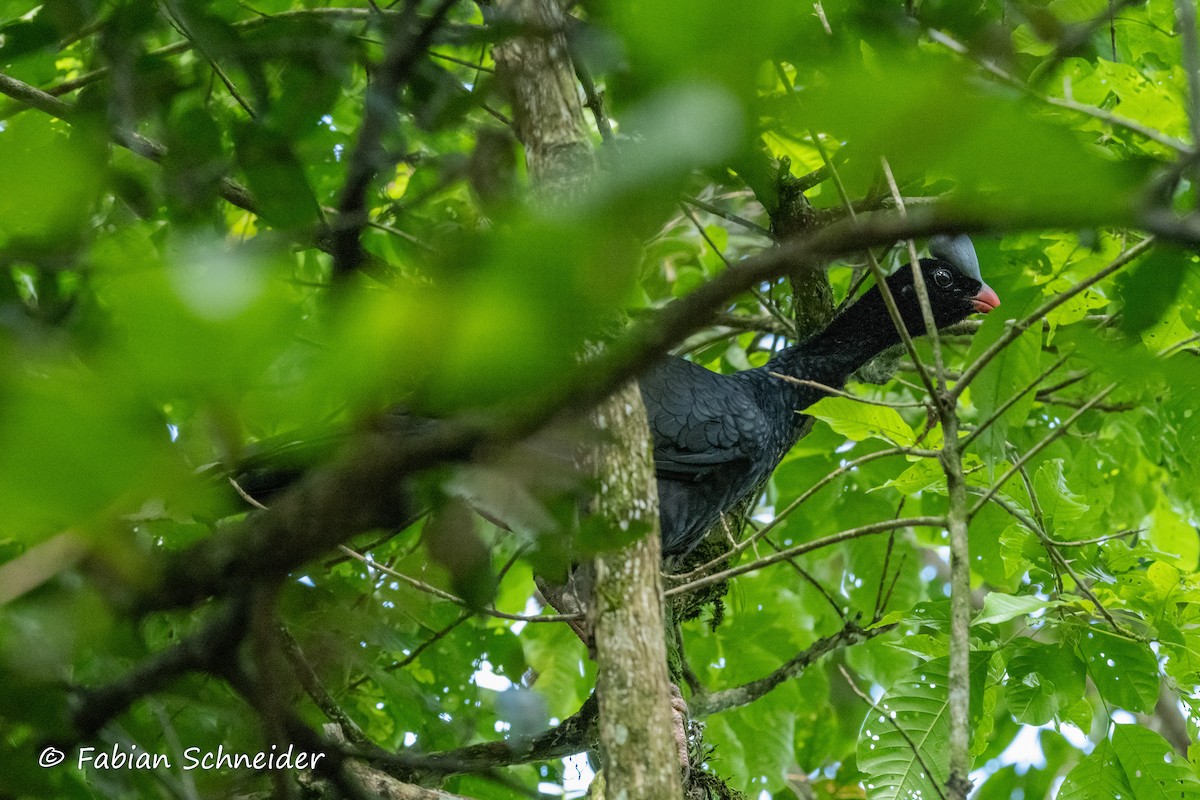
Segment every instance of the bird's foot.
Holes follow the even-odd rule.
[[[690,766],[688,735],[688,708],[681,691],[675,683],[670,683],[671,698],[670,703],[672,711],[674,736],[683,779],[685,784],[690,775]]]

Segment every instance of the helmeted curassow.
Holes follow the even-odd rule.
[[[777,376],[784,375],[839,389],[857,369],[901,340],[877,285],[866,292],[818,333],[775,354],[763,367],[722,375],[679,357],[667,356],[654,364],[638,379],[653,440],[664,556],[682,556],[693,550],[722,517],[749,502],[807,427],[803,410],[829,394],[820,388],[794,383]],[[967,236],[935,237],[930,244],[931,257],[919,260],[935,323],[940,328],[960,322],[976,311],[986,313],[1000,304],[996,293],[983,281],[974,247]],[[333,450],[339,434],[296,439],[249,461],[236,479],[242,490],[262,500],[289,485],[318,454]],[[914,336],[925,334],[925,324],[909,264],[886,279],[908,332]],[[386,425],[401,433],[426,430],[437,421],[412,417],[396,411]]]

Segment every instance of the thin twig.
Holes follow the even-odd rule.
[[[1096,107],[1078,103],[1072,100],[1045,95],[1033,89],[1017,78],[1009,74],[985,58],[976,55],[967,47],[950,36],[938,30],[930,29],[926,32],[932,40],[941,44],[958,54],[969,58],[997,78],[1041,102],[1087,115],[1100,120],[1114,127],[1123,128],[1167,147],[1181,154],[1187,155],[1191,153],[1191,148],[1185,142],[1135,121],[1109,112]]]
[[[1113,383],[1103,389],[1090,401],[1086,403],[1025,453],[996,480],[969,512],[969,516],[973,517],[992,496],[996,494],[1009,479],[1019,471],[1021,467],[1041,451],[1066,433],[1077,420],[1116,388],[1117,384]]]
[[[198,52],[209,65],[224,85],[237,104],[244,110],[251,119],[257,119],[258,115],[252,106],[244,97],[236,85],[221,66],[213,55],[195,39],[185,21],[177,15],[169,2],[165,2],[159,5],[165,17],[180,34],[191,43],[193,48]]]
[[[1150,236],[1129,248],[1117,256],[1112,262],[1091,276],[1077,283],[1067,290],[1050,298],[1024,318],[1011,324],[1005,332],[976,359],[966,369],[952,391],[956,395],[960,395],[977,375],[1009,344],[1036,323],[1040,323],[1048,313],[1083,291],[1124,267],[1149,248],[1155,242],[1155,237]]]
[[[456,0],[442,0],[416,33],[410,34],[407,29],[416,16],[417,2],[407,2],[403,15],[389,37],[382,62],[376,72],[374,82],[368,87],[356,143],[349,157],[346,177],[338,204],[338,214],[331,227],[333,251],[333,274],[335,278],[344,277],[360,267],[365,257],[360,238],[369,218],[366,203],[368,187],[385,161],[383,147],[385,134],[396,126],[396,108],[400,91],[432,42],[434,34]]]
[[[750,536],[735,545],[731,550],[688,572],[665,576],[670,581],[676,583],[684,583],[706,574],[713,569],[729,561],[767,535],[801,505],[840,475],[852,471],[860,465],[885,457],[899,455],[915,455],[909,448],[895,447],[870,453],[847,462],[835,469],[811,486],[782,510],[778,512],[770,522]],[[928,457],[936,456],[936,451],[922,451],[918,454]]]
[[[867,262],[883,300],[889,316],[914,364],[915,369],[930,395],[934,395],[937,391],[934,382],[920,358],[910,333],[888,285],[885,274],[870,248],[864,251],[867,257]],[[857,220],[857,214],[838,172],[816,132],[810,129],[809,133],[812,143],[819,153],[826,167],[830,172],[843,205],[851,220]],[[907,218],[905,213],[901,218]]]
[[[473,612],[465,609],[460,615],[442,628],[434,632],[415,647],[402,659],[382,668],[384,672],[390,672],[397,671],[406,667],[415,661],[419,656],[462,624],[474,616]],[[365,674],[350,682],[340,693],[349,692],[372,680],[373,676],[369,674]]]
[[[817,389],[831,395],[870,405],[897,409],[902,408],[927,408],[927,403],[917,401],[901,402],[894,402],[882,401],[853,394],[816,381],[798,378],[788,375],[771,371],[769,376],[797,385]]]
[[[1094,373],[1094,369],[1082,369],[1069,374],[1057,383],[1048,386],[1041,389],[1039,393],[1044,393],[1049,394],[1057,392],[1083,381]]]
[[[844,623],[849,622],[846,612],[835,599],[832,593],[827,589],[810,573],[793,560],[788,560],[789,566],[807,582],[817,590],[833,609],[835,613]],[[774,541],[771,537],[763,536],[762,539],[776,551],[782,551],[784,547]]]
[[[910,268],[913,275],[914,285],[926,330],[926,336],[930,339],[933,355],[937,389],[940,395],[945,389],[946,377],[939,332],[935,320],[914,240],[910,238],[906,240],[910,260]],[[881,166],[901,219],[907,218],[907,209],[888,160],[881,156]]]
[[[572,52],[571,59],[577,77],[584,92],[585,104],[591,112],[602,141],[606,144],[611,144],[615,139],[611,124],[604,107],[603,99],[596,88],[595,83],[581,56],[577,53]]]
[[[1039,402],[1049,405],[1054,405],[1077,409],[1082,407],[1087,401],[1083,399],[1060,397],[1039,392],[1034,398]],[[1141,407],[1137,403],[1130,402],[1123,403],[1097,404],[1092,406],[1095,410],[1112,413],[1121,413],[1135,410]]]
[[[790,323],[785,326],[778,318],[767,314],[751,315],[720,312],[712,317],[712,325],[728,328],[737,333],[747,332],[766,333],[784,337],[794,337],[794,327]]]
[[[431,57],[470,68],[478,72],[494,74],[495,70],[492,68],[482,66],[482,64],[469,61],[431,50],[427,54]]]
[[[366,555],[357,552],[343,545],[339,545],[339,550],[371,568],[396,578],[418,590],[484,615],[502,619],[524,622],[551,623],[576,621],[583,618],[584,614],[540,615],[529,615],[513,614],[492,609],[475,607],[453,594],[383,565]]]
[[[314,669],[305,656],[301,647],[289,630],[284,626],[280,626],[279,632],[284,654],[305,691],[331,722],[336,723],[341,729],[347,740],[356,744],[365,744],[370,741],[359,725],[339,706],[327,690]]]
[[[1099,544],[1122,537],[1133,535],[1138,535],[1146,531],[1144,528],[1130,528],[1114,533],[1100,536],[1088,539],[1072,540],[1067,541],[1061,540],[1053,540],[1056,547],[1079,547]]]
[[[893,624],[865,630],[855,621],[847,621],[839,631],[830,636],[823,637],[766,676],[739,686],[695,697],[689,702],[689,709],[697,716],[706,716],[747,705],[759,699],[786,681],[798,676],[824,656],[839,649],[866,641],[895,629]]]
[[[767,238],[774,240],[775,236],[767,229],[751,221],[699,199],[685,196],[681,201],[746,228]]]
[[[881,521],[846,530],[782,550],[777,553],[675,586],[664,593],[668,597],[692,592],[702,588],[819,549],[861,537],[908,527],[944,527],[946,518],[933,516],[919,516],[908,518]]]
[[[984,498],[988,502],[994,503],[1012,516],[1038,537],[1053,562],[1067,573],[1083,595],[1094,604],[1104,618],[1116,631],[1129,638],[1137,640],[1144,640],[1144,638],[1124,629],[1074,570],[1057,549],[1057,543],[1032,519],[1017,506],[998,494]],[[971,487],[972,493],[982,493],[980,487]]]

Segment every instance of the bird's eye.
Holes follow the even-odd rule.
[[[939,287],[946,288],[950,286],[953,282],[952,277],[948,271],[944,269],[938,269],[933,274],[934,281]]]

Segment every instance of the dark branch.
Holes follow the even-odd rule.
[[[194,633],[175,644],[143,660],[121,678],[103,687],[82,690],[77,694],[72,716],[73,726],[79,739],[88,739],[139,699],[159,690],[186,673],[201,670],[220,675],[223,663],[228,662],[244,638],[248,609],[244,596],[233,599],[220,609]]]
[[[866,641],[894,629],[896,625],[886,625],[864,630],[856,621],[848,621],[842,629],[833,635],[819,639],[811,646],[766,676],[738,687],[722,690],[711,694],[694,697],[689,701],[689,709],[693,715],[702,717],[750,704],[765,695],[784,682],[799,675],[820,658],[835,650]]]
[[[462,773],[475,773],[494,768],[561,758],[579,753],[592,748],[598,705],[594,695],[588,698],[577,712],[557,726],[534,737],[522,746],[507,742],[491,742],[472,745],[451,751],[420,756],[413,777],[421,779],[439,778]]]
[[[396,127],[397,107],[400,91],[432,42],[433,37],[455,0],[442,0],[430,18],[414,33],[409,32],[418,4],[411,1],[389,35],[384,57],[366,94],[364,110],[356,144],[349,160],[348,170],[332,232],[333,273],[335,278],[343,277],[360,268],[366,257],[359,238],[367,224],[367,191],[371,182],[389,161],[384,152],[384,136]]]

